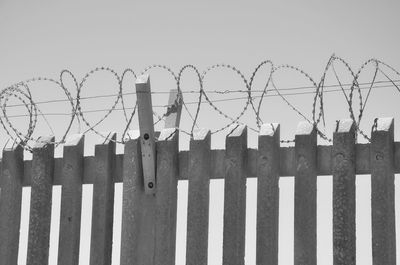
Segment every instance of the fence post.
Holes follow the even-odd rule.
[[[279,179],[280,157],[280,125],[276,123],[272,124],[262,124],[258,139],[257,179],[257,229],[256,240],[257,244],[256,253],[256,265],[278,265],[279,211]]]
[[[317,201],[316,203],[317,170],[317,138],[316,131],[313,125],[305,121],[299,123],[295,138],[295,155],[296,163],[295,186],[294,219],[294,265],[316,265],[316,259],[317,255],[316,250],[317,246],[316,221],[317,220],[316,211]]]
[[[140,131],[130,131],[128,134],[129,139],[125,144],[124,150],[123,173],[123,202],[121,244],[121,265],[142,264],[154,265],[155,231],[155,225],[156,200],[155,195],[149,195],[145,194],[142,166],[142,160],[140,140]]]
[[[73,265],[78,264],[79,260],[80,232],[81,217],[82,195],[84,141],[84,135],[79,134],[71,136],[71,137],[64,146],[63,153],[62,180],[61,207],[59,236],[58,259],[58,265]]]
[[[189,265],[206,265],[208,256],[208,234],[209,212],[209,189],[211,169],[211,135],[209,130],[203,129],[199,129],[194,131],[190,144],[188,179],[189,180],[188,197],[187,233],[186,264]]]
[[[21,211],[22,189],[22,181],[24,172],[23,155],[23,149],[18,143],[10,138],[3,150],[1,174],[0,212],[0,264],[3,265],[17,264],[18,256],[19,238]]]
[[[334,265],[352,265],[356,264],[356,234],[355,225],[356,213],[355,163],[356,159],[355,154],[355,125],[352,119],[337,121],[336,130],[333,135],[332,160],[333,188],[333,259]]]
[[[27,265],[48,265],[49,249],[49,242],[51,218],[52,192],[53,184],[54,162],[54,136],[48,137],[40,137],[33,149],[31,185],[31,197],[30,208],[29,229],[28,242]]]
[[[114,181],[113,174],[115,162],[115,145],[116,133],[108,133],[106,138],[101,140],[101,143],[95,145],[95,159],[96,173],[94,178],[93,189],[92,220],[91,234],[90,265],[111,265],[112,245],[113,223],[114,191]]]
[[[123,202],[121,252],[121,265],[140,264],[174,264],[175,260],[177,189],[178,169],[178,140],[179,134],[176,128],[179,127],[181,108],[181,100],[177,90],[171,90],[165,124],[165,128],[158,137],[159,142],[155,144],[155,139],[149,77],[145,75],[138,78],[136,85],[138,100],[138,110],[140,131],[132,131],[128,132],[129,141],[125,143],[123,170]],[[155,186],[157,174],[157,181],[160,185]]]
[[[226,138],[225,174],[224,201],[224,213],[223,244],[223,265],[244,265],[245,243],[246,191],[247,163],[247,128],[241,124],[233,130]]]
[[[371,139],[370,157],[371,173],[371,204],[372,226],[372,239],[373,265],[381,264],[390,265],[396,265],[396,244],[394,188],[394,123],[393,118],[378,118],[375,122],[372,128]]]

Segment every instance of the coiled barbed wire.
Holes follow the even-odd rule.
[[[253,128],[246,124],[253,131],[258,132],[263,122],[260,116],[261,106],[265,97],[270,96],[268,92],[274,92],[298,115],[315,127],[319,136],[325,140],[332,141],[325,133],[324,89],[330,86],[325,84],[327,74],[331,69],[339,86],[347,103],[349,116],[354,121],[358,133],[367,140],[371,140],[360,128],[361,121],[371,92],[375,84],[385,82],[376,80],[378,73],[382,74],[392,86],[400,92],[399,84],[387,74],[387,70],[400,77],[400,73],[390,65],[378,59],[368,59],[355,72],[344,59],[333,54],[325,66],[320,81],[316,82],[310,75],[300,68],[286,64],[275,66],[271,60],[262,61],[254,70],[248,79],[237,67],[227,64],[216,64],[209,67],[201,73],[199,69],[193,65],[185,65],[176,73],[168,66],[156,64],[146,67],[140,74],[145,74],[155,69],[160,69],[167,72],[174,80],[178,93],[174,104],[182,104],[192,122],[189,132],[180,128],[176,129],[192,137],[195,127],[199,127],[198,122],[203,103],[208,103],[215,112],[226,119],[228,123],[210,132],[214,134],[223,131],[235,124],[245,124],[240,119],[249,111],[253,112],[257,128]],[[123,83],[129,73],[136,79],[138,75],[131,69],[125,69],[120,76],[115,70],[108,67],[99,67],[87,72],[80,81],[71,71],[67,70],[60,71],[59,80],[42,77],[34,78],[19,82],[5,88],[0,93],[0,106],[2,113],[0,120],[2,127],[11,139],[18,140],[25,149],[31,151],[32,147],[27,143],[37,141],[33,136],[39,116],[43,117],[51,130],[51,126],[46,119],[46,114],[41,112],[38,104],[47,101],[37,102],[33,100],[30,84],[40,82],[48,82],[58,87],[64,92],[66,99],[56,100],[69,102],[71,106],[70,119],[68,125],[59,141],[55,142],[56,146],[64,142],[74,123],[77,122],[82,134],[92,132],[102,137],[108,137],[98,132],[97,127],[108,118],[113,111],[122,110],[125,121],[124,129],[121,138],[115,142],[124,143],[125,136],[131,125],[136,112],[137,103],[131,108],[126,107],[124,96],[136,93],[123,93]],[[92,112],[83,110],[81,93],[87,82],[93,75],[103,72],[107,73],[117,81],[118,94],[97,97],[105,97],[114,96],[115,98],[110,108],[105,110],[105,115],[96,122],[92,123],[85,117],[85,113]],[[292,71],[304,78],[311,85],[303,88],[310,88],[314,90],[310,116],[302,112],[286,98],[286,94],[280,92],[286,89],[277,86],[273,75],[283,71]],[[229,71],[239,77],[245,89],[239,90],[211,91],[204,88],[207,75],[218,68]],[[245,93],[247,96],[235,99],[245,99],[245,103],[238,115],[233,117],[220,109],[215,103],[219,101],[226,101],[234,99],[211,100],[210,93],[217,93],[222,95],[230,93]],[[19,131],[10,119],[14,116],[8,114],[7,109],[12,106],[22,106],[26,109],[29,119],[26,132]],[[198,90],[186,91],[182,89],[182,76],[191,70],[197,76]],[[271,67],[265,79],[265,87],[261,90],[253,89],[254,80],[258,72],[265,66]],[[335,68],[335,63],[340,63],[352,78],[349,89],[345,89],[343,84]],[[370,65],[374,66],[374,73],[369,83],[359,83],[360,74]],[[155,124],[163,120],[170,112],[172,105],[164,105],[168,109],[163,115],[153,112],[156,119]],[[184,100],[184,93],[198,94],[198,100],[194,102],[188,102]],[[368,85],[368,91],[364,100],[361,91],[361,85]],[[67,77],[73,81],[74,91],[65,85]],[[188,108],[189,103],[197,106],[194,115]],[[354,105],[354,97],[358,93],[358,111]],[[15,99],[21,103],[10,105],[10,99]],[[261,92],[260,96],[254,96],[254,92]],[[281,142],[292,142],[292,140],[282,140]],[[260,98],[257,105],[255,98]],[[151,93],[168,93],[168,92],[153,92]],[[121,109],[116,107],[121,103]],[[133,109],[129,114],[128,109]],[[84,123],[85,129],[81,128]]]

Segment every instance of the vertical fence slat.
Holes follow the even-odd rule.
[[[394,195],[394,127],[392,118],[376,119],[372,130],[370,154],[371,172],[371,204],[372,226],[372,243],[373,265],[381,264],[392,265],[396,264],[396,245]]]
[[[81,218],[82,196],[83,165],[84,135],[79,134],[74,136],[63,146],[63,156],[62,177],[61,181],[62,185],[61,202],[60,227],[59,234],[58,265],[77,265],[79,261],[80,231]]]
[[[21,212],[22,188],[22,182],[24,169],[23,158],[23,148],[16,142],[10,139],[3,151],[2,162],[1,182],[0,205],[0,265],[16,265],[18,258],[19,236]]]
[[[33,149],[32,167],[31,186],[30,219],[29,220],[28,250],[27,257],[27,265],[48,265],[49,247],[49,242],[51,218],[52,192],[54,165],[54,137],[40,137]]]
[[[279,150],[280,146],[280,128],[279,124],[264,124],[261,128],[258,140],[257,180],[257,209],[256,260],[257,265],[278,265],[278,247],[279,215],[279,174],[280,154]]]
[[[186,264],[191,265],[207,265],[208,249],[208,233],[209,211],[209,188],[211,169],[211,135],[209,130],[199,129],[194,132],[193,138],[190,142],[189,165],[189,171],[188,205],[187,228]]]
[[[244,265],[245,245],[245,224],[246,202],[246,184],[247,162],[247,127],[240,125],[226,137],[225,175],[224,200],[224,216],[223,239],[223,265]]]
[[[176,222],[177,206],[177,183],[179,171],[178,158],[178,140],[179,134],[174,127],[162,130],[157,143],[157,169],[156,180],[157,184],[156,193],[156,201],[155,246],[155,265],[175,265]]]
[[[129,131],[130,140],[125,143],[123,170],[123,202],[121,244],[121,265],[142,264],[154,265],[155,229],[154,231],[156,202],[155,194],[145,194],[142,166],[140,136],[140,131]]]
[[[333,195],[332,199],[333,207],[333,265],[352,265],[356,264],[356,239],[355,220],[356,216],[355,177],[355,126],[353,120],[342,120],[337,122],[336,131],[333,135],[332,162],[333,184]]]
[[[114,190],[113,169],[115,161],[115,145],[116,133],[109,133],[107,137],[102,144],[97,144],[95,147],[95,157],[96,173],[94,178],[93,189],[92,219],[91,236],[90,259],[90,265],[107,265],[111,264],[112,244],[113,222]]]
[[[295,190],[294,215],[294,265],[316,265],[317,235],[316,219],[317,221],[316,211],[317,201],[316,203],[317,169],[317,135],[313,125],[306,122],[300,122],[298,126],[295,138],[295,155],[296,159]]]

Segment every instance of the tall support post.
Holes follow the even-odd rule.
[[[372,226],[372,250],[373,264],[378,265],[382,264],[389,265],[396,265],[396,242],[395,219],[395,205],[394,182],[394,123],[393,118],[380,118],[375,120],[372,130],[371,137],[370,157],[371,173],[371,204]]]
[[[141,264],[145,264],[154,265],[155,239],[156,195],[147,195],[145,192],[142,165],[142,161],[140,139],[140,133],[138,130],[128,132],[128,140],[125,144],[124,152],[123,173],[123,198],[121,246],[121,265]]]
[[[121,260],[121,265],[135,264],[164,265],[171,265],[175,263],[176,221],[177,201],[178,158],[179,134],[177,130],[179,126],[181,109],[181,98],[177,90],[171,90],[166,117],[165,127],[159,136],[157,144],[155,144],[149,76],[143,76],[138,78],[136,85],[138,101],[139,126],[140,130],[129,131],[126,140],[123,167],[123,198]],[[155,184],[156,179],[158,183],[156,193]]]

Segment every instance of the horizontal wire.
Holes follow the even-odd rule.
[[[194,128],[199,126],[197,122],[201,108],[205,103],[215,110],[217,116],[225,118],[229,121],[210,133],[214,134],[223,131],[237,124],[244,124],[241,119],[248,110],[253,112],[257,128],[247,128],[258,131],[263,123],[260,112],[264,98],[280,97],[291,110],[315,127],[320,138],[331,142],[332,140],[326,134],[324,100],[323,93],[329,93],[342,92],[348,106],[348,112],[356,127],[357,133],[369,141],[370,137],[359,128],[367,102],[372,89],[394,87],[400,92],[400,80],[391,78],[392,74],[399,78],[400,72],[385,62],[373,58],[366,61],[355,71],[345,60],[333,54],[329,58],[319,82],[313,79],[310,75],[300,68],[286,64],[276,66],[269,59],[258,64],[248,79],[236,66],[225,64],[215,64],[205,69],[202,73],[193,65],[184,65],[177,74],[166,65],[149,65],[140,74],[148,74],[151,69],[159,69],[167,71],[176,82],[175,90],[179,91],[173,104],[163,105],[153,105],[152,108],[168,108],[162,116],[153,111],[155,118],[155,125],[177,109],[179,105],[183,106],[186,113],[192,119],[191,130],[185,132],[192,136]],[[127,100],[124,96],[138,94],[132,90],[123,94],[124,77],[128,74],[132,74],[137,80],[137,74],[131,69],[125,69],[121,75],[110,67],[98,67],[86,73],[82,79],[78,80],[70,70],[64,70],[60,72],[59,80],[45,77],[38,77],[16,83],[0,91],[0,109],[4,112],[0,116],[0,124],[11,139],[18,140],[25,149],[31,151],[31,143],[37,141],[33,137],[37,123],[38,117],[42,118],[52,133],[54,131],[46,116],[70,116],[70,120],[62,138],[57,144],[62,143],[70,131],[73,124],[77,124],[79,131],[84,133],[91,132],[103,137],[96,127],[108,118],[113,111],[123,111],[123,117],[126,121],[124,135],[130,127],[137,110],[137,102],[133,99]],[[233,72],[242,81],[243,89],[209,90],[204,88],[204,81],[207,75],[215,69],[222,69]],[[86,84],[92,75],[99,72],[105,72],[112,75],[118,83],[118,93],[89,96],[82,96]],[[39,81],[50,82],[62,89],[66,97],[62,98],[39,101],[33,101],[30,85]],[[291,71],[297,74],[310,84],[309,86],[298,86],[278,88],[275,83],[274,76],[278,71]],[[289,101],[286,97],[298,97],[302,95],[313,95],[311,115],[303,113]],[[187,69],[197,74],[198,90],[182,90],[181,82],[183,72]],[[109,98],[114,97],[113,103],[109,108],[82,110],[83,102],[92,99]],[[44,113],[37,106],[43,104],[60,103],[67,102],[71,105],[71,113],[54,112]],[[220,109],[218,102],[238,101],[236,100],[245,100],[239,103],[242,109],[237,116],[231,116]],[[270,66],[271,72],[266,76],[264,89],[254,89],[253,82],[259,70],[265,66]],[[353,79],[351,83],[343,83],[340,76],[336,73],[334,63],[342,64],[343,68]],[[20,117],[30,117],[26,124],[28,128],[26,133],[18,130],[10,119]],[[359,82],[360,75],[370,65],[375,68],[370,82]],[[104,112],[98,121],[93,123],[88,121],[85,114]],[[335,79],[335,84],[324,85],[329,70],[333,71]],[[199,98],[195,101],[185,102],[181,94],[195,94]],[[66,76],[74,83],[75,91],[64,86]],[[25,114],[20,114],[10,110],[12,108],[21,106],[26,109]],[[209,95],[216,94],[224,95],[245,93],[236,97],[216,96],[214,100]],[[168,95],[171,91],[152,91],[151,94]],[[356,117],[353,104],[357,96],[358,116]],[[384,75],[386,79],[377,81],[377,73]],[[193,108],[188,109],[188,105],[196,105],[195,114],[192,115]],[[366,97],[362,94],[361,90],[368,90]],[[120,141],[115,142],[125,143],[123,136]],[[16,98],[19,102],[12,104]],[[97,106],[102,105],[97,101]],[[181,132],[183,128],[178,128]]]
[[[205,93],[225,94],[232,93],[249,93],[249,90],[229,90],[219,91],[215,90],[213,91],[205,91]],[[374,82],[374,84],[389,83],[392,85],[375,86],[372,88],[378,88],[395,87],[394,83],[400,82],[400,80],[396,80],[388,81],[382,80]],[[79,100],[83,100],[103,98],[116,97],[119,95],[117,94],[108,94],[104,95],[90,96],[84,97],[80,97]],[[72,102],[68,99],[53,99],[55,100],[50,100],[35,102],[35,106],[36,105],[65,102]],[[300,87],[279,88],[280,91],[303,90],[304,89],[315,89],[315,87],[309,86],[304,86]],[[315,94],[315,90],[314,92],[304,92],[281,94],[282,95],[286,95],[290,96],[292,95],[311,94]],[[19,107],[24,107],[24,104],[11,104],[6,106],[6,108]],[[123,96],[132,95],[136,95],[138,92],[128,92],[120,94]],[[151,94],[170,94],[170,92],[152,91]],[[324,88],[339,87],[341,85],[324,85]],[[188,93],[201,93],[198,91],[191,90],[193,91],[182,91],[183,94]],[[251,93],[260,93],[265,92],[262,90],[251,90]],[[330,92],[343,91],[340,89],[335,90],[324,90],[324,92]],[[156,105],[152,107],[168,107],[168,105]],[[373,83],[359,83],[359,85],[370,85]],[[350,86],[353,84],[342,84],[342,86]],[[267,90],[270,92],[277,93],[276,90]],[[198,102],[189,102],[188,104],[194,104]],[[75,102],[78,99],[76,98],[71,99]],[[271,95],[267,95],[263,97],[270,97]],[[362,89],[369,89],[369,87],[365,88],[359,88]],[[346,89],[344,90],[348,91],[351,89]],[[272,95],[274,96],[280,96],[278,95]],[[239,99],[245,99],[244,97]]]
[[[267,94],[263,96],[252,96],[251,99],[270,97],[291,96],[306,95],[315,94],[315,92],[297,92],[293,93],[286,93],[276,94],[270,95],[272,94]],[[125,108],[102,109],[82,111],[82,113],[89,113],[108,112],[111,110],[119,111],[128,110],[134,109],[136,107],[123,107]],[[235,98],[222,99],[216,100],[212,100],[213,103],[218,102],[224,102],[240,100],[245,100],[249,97],[237,97]],[[70,116],[74,114],[70,113],[41,113],[41,115],[48,116]],[[352,89],[332,89],[330,90],[324,90],[324,93],[329,93],[346,91],[350,91]],[[25,117],[29,117],[29,114],[22,114],[20,115],[9,115],[6,117],[10,118]],[[166,108],[172,106],[172,105],[153,105],[152,108]],[[371,88],[386,88],[395,87],[393,84],[392,85],[374,86]],[[193,105],[198,104],[197,100],[192,102],[185,102],[186,105]],[[370,89],[370,87],[364,87],[360,90],[365,90]],[[207,104],[208,102],[202,100],[201,104]],[[269,90],[268,92],[277,92],[274,90]],[[0,118],[4,118],[4,116],[0,116]]]

